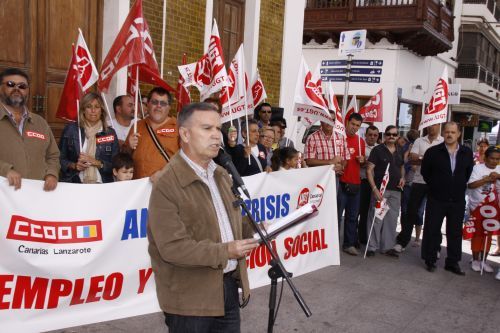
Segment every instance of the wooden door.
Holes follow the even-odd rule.
[[[217,21],[226,64],[229,64],[232,60],[244,38],[245,0],[215,0],[214,5],[213,16]]]
[[[101,60],[100,55],[102,36],[102,14],[103,0],[3,0],[0,9],[0,24],[4,26],[0,38],[0,69],[7,67],[19,67],[29,73],[31,80],[30,88],[31,100],[30,106],[32,111],[44,117],[52,128],[55,135],[59,136],[65,122],[55,117],[64,81],[71,58],[72,43],[76,43],[78,35],[78,27],[82,32],[96,64],[100,64]]]

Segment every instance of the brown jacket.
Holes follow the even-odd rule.
[[[213,205],[209,188],[195,173],[180,154],[176,154],[164,170],[163,174],[154,188],[150,199],[148,225],[149,252],[155,277],[158,298],[161,309],[166,313],[194,316],[224,316],[223,270],[228,260],[228,243],[222,243],[216,212]],[[234,196],[231,191],[232,180],[223,168],[217,167],[214,176],[230,220],[235,240],[248,237],[253,233],[249,223],[242,224],[241,209],[233,207]],[[249,298],[249,284],[247,275],[245,258],[239,260],[235,275],[240,281],[244,299]]]
[[[52,132],[46,121],[41,117],[30,112],[25,122],[22,136],[12,122],[6,110],[0,105],[0,176],[5,177],[8,171],[12,169],[20,173],[23,178],[39,180],[43,180],[45,176],[50,174],[58,178],[60,166],[59,157],[59,150]]]

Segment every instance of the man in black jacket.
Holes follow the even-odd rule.
[[[446,216],[447,257],[445,263],[445,269],[459,275],[465,275],[459,265],[462,249],[462,225],[464,217],[466,186],[474,165],[472,152],[468,147],[457,144],[461,133],[458,123],[450,122],[444,125],[444,142],[428,149],[425,154],[422,162],[421,173],[429,188],[421,255],[429,272],[433,272],[436,268],[437,252],[440,246],[442,221]]]

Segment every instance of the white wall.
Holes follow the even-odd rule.
[[[422,57],[391,43],[384,39],[374,45],[367,41],[367,48],[361,55],[356,55],[353,59],[374,60],[383,60],[382,73],[380,83],[363,83],[351,82],[349,86],[349,95],[374,95],[381,87],[383,91],[383,122],[374,124],[382,129],[388,125],[396,123],[398,102],[398,87],[402,90],[401,99],[416,103],[428,102],[431,96],[438,78],[442,73],[444,66],[448,66],[449,77],[454,77],[454,62],[448,59],[443,59],[439,57]],[[348,57],[338,57],[338,49],[330,42],[329,46],[320,46],[312,42],[303,47],[304,58],[312,71],[323,60],[342,60]],[[333,87],[337,95],[343,95],[345,82],[334,82]],[[415,89],[418,84],[423,89]]]
[[[130,0],[104,0],[103,19],[103,38],[102,43],[101,58],[103,61],[112,45],[119,31],[129,12],[130,4]],[[121,68],[117,73],[112,80],[110,86],[108,93],[105,96],[110,109],[112,106],[112,102],[115,96],[126,94],[127,76],[126,68]]]

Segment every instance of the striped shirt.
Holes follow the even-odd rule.
[[[332,135],[326,137],[325,133],[320,129],[308,137],[306,142],[304,155],[304,159],[332,160],[336,156],[340,156],[344,160],[350,160],[350,155],[349,151],[347,147],[347,143],[344,137],[335,133]],[[335,144],[334,141],[334,136],[335,134]],[[334,144],[336,145],[334,148]]]
[[[234,241],[234,237],[228,215],[214,177],[214,172],[217,166],[211,159],[207,169],[205,169],[191,160],[181,148],[180,155],[194,171],[199,178],[208,186],[216,213],[221,235],[221,239],[223,243]],[[229,259],[227,264],[224,269],[224,273],[230,272],[236,269],[237,265],[237,259]]]

